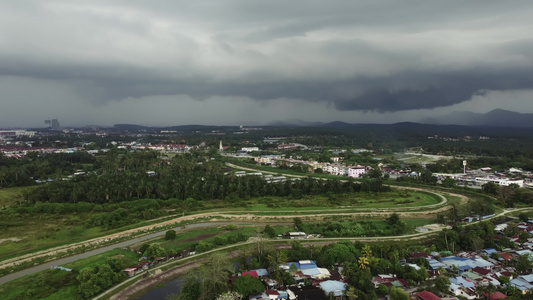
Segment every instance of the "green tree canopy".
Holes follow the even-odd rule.
[[[247,299],[249,296],[258,294],[265,290],[265,288],[260,280],[249,275],[242,276],[236,277],[233,287],[234,290],[242,295]]]
[[[177,234],[175,230],[168,230],[165,235],[165,240],[172,240],[176,239]]]
[[[390,295],[390,299],[393,300],[408,300],[410,299],[408,294],[401,289],[400,288],[392,287],[391,286]]]
[[[274,238],[276,236],[276,232],[274,228],[267,224],[264,229],[263,231],[265,235],[269,237],[270,238]]]
[[[166,250],[158,244],[151,244],[146,250],[143,254],[144,256],[149,257],[155,258],[158,257],[163,257],[167,255]]]

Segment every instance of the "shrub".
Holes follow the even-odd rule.
[[[165,240],[172,240],[176,239],[177,234],[175,230],[168,230],[165,235]]]

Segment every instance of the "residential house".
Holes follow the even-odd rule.
[[[533,274],[529,274],[529,275],[520,276],[510,281],[511,286],[512,286],[518,289],[524,294],[533,289]]]
[[[421,291],[423,292],[416,293],[416,295],[417,299],[422,300],[442,300],[441,298],[432,293],[428,291]]]
[[[449,291],[455,296],[459,296],[463,297],[467,299],[476,299],[476,295],[474,291],[474,288],[466,288],[462,286],[452,283],[451,283],[449,287]]]
[[[505,299],[508,297],[502,293],[498,291],[497,292],[490,294],[492,295],[486,294],[484,295],[487,300],[496,300]]]
[[[355,166],[349,167],[347,170],[347,175],[348,177],[359,178],[365,175],[366,173],[366,167],[364,166],[357,165]]]
[[[270,300],[277,300],[280,295],[280,293],[276,290],[266,290],[265,292],[268,296]]]
[[[324,292],[326,295],[330,295],[331,292],[335,297],[342,297],[344,292],[346,289],[346,285],[345,283],[340,281],[329,280],[327,281],[321,282],[319,283],[320,287]]]

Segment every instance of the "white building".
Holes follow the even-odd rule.
[[[495,183],[501,186],[510,186],[511,184],[515,184],[522,188],[523,186],[524,188],[524,180],[520,179],[521,180],[515,179],[503,178],[483,177],[476,177],[475,180],[479,185],[482,185],[491,182]]]
[[[266,155],[264,156],[259,156],[254,158],[255,161],[261,164],[266,164],[271,165],[269,164],[274,164],[276,159],[281,159],[281,156],[277,155]]]
[[[347,169],[348,173],[347,172],[348,177],[352,177],[357,178],[364,176],[366,173],[366,167],[357,165],[358,166],[353,166]]]
[[[332,175],[338,175],[340,176],[347,175],[348,171],[346,170],[349,169],[345,166],[341,164],[324,164],[322,167],[323,171],[328,173]]]
[[[257,147],[242,147],[241,149],[242,151],[246,151],[248,153],[255,151],[259,151],[259,148]]]

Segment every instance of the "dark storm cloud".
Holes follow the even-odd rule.
[[[527,38],[533,28],[530,19],[533,8],[529,1],[504,2],[498,1],[404,1],[279,2],[223,1],[200,3],[173,1],[96,1],[78,5],[70,1],[30,2],[23,4],[0,4],[0,75],[55,80],[67,83],[80,95],[98,104],[157,95],[187,95],[199,100],[214,96],[244,97],[258,101],[282,98],[331,103],[339,110],[398,111],[448,106],[466,101],[489,90],[533,89],[533,40]]]

